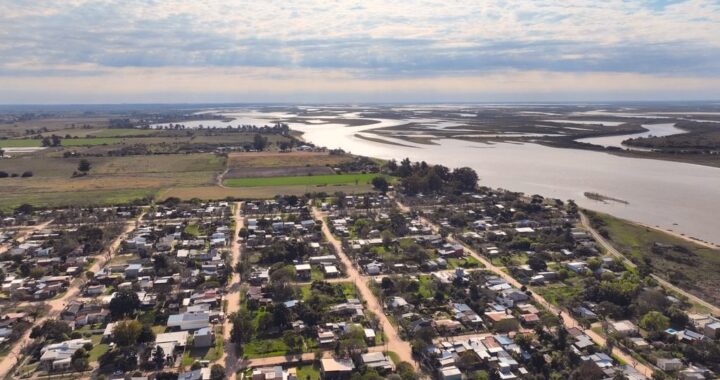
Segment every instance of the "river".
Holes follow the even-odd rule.
[[[436,145],[416,144],[401,140],[393,141],[383,135],[382,139],[403,144],[393,145],[364,140],[356,135],[376,136],[367,132],[371,129],[404,124],[407,120],[378,119],[380,123],[357,127],[350,127],[339,124],[310,124],[290,123],[291,128],[304,132],[303,138],[319,146],[342,149],[353,153],[387,159],[400,159],[408,157],[412,160],[445,165],[452,168],[466,166],[476,170],[483,185],[566,200],[572,199],[582,206],[631,220],[668,229],[711,242],[720,244],[720,168],[665,161],[623,157],[601,152],[555,148],[529,143],[510,143],[485,144],[452,139],[437,139]],[[583,192],[594,192],[629,202],[628,205],[615,202],[602,203],[585,198]],[[265,116],[268,120],[288,116],[279,113]],[[242,123],[242,114],[235,114],[238,122]],[[254,112],[252,118],[259,117]]]

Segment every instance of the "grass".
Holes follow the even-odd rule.
[[[115,144],[121,142],[123,139],[112,137],[99,137],[95,138],[83,138],[61,139],[61,146],[71,147],[69,146],[82,146],[105,145]],[[6,140],[0,140],[0,147],[42,147],[42,140],[38,139],[8,139]]]
[[[228,179],[224,181],[225,186],[236,187],[276,186],[303,185],[325,185],[369,183],[378,174],[342,174],[307,176],[261,177],[263,178],[240,178]]]
[[[197,224],[189,224],[184,230],[185,233],[195,237],[200,236],[200,232],[199,227]]]
[[[321,375],[319,369],[312,365],[305,365],[297,367],[297,378],[303,380],[309,379],[312,380],[321,380]]]
[[[712,249],[663,232],[658,230],[642,226],[605,214],[586,211],[594,227],[606,235],[616,249],[636,264],[641,265],[649,265],[653,273],[711,303],[720,304],[720,293],[716,291],[720,286],[720,249]]]
[[[251,342],[244,345],[244,354],[250,358],[258,358],[280,356],[287,354],[288,348],[286,344],[280,339],[256,339]]]
[[[455,258],[448,258],[448,266],[450,269],[461,268],[482,268],[483,266],[481,262],[475,258],[471,256],[466,257],[461,259]]]
[[[533,288],[533,290],[545,298],[549,302],[552,304],[562,306],[566,306],[565,303],[582,293],[583,289],[582,284],[579,277],[575,278],[571,278],[563,282],[555,283]]]
[[[230,154],[228,167],[231,169],[236,168],[265,168],[291,167],[306,166],[336,166],[344,162],[352,161],[353,157],[349,155],[332,155],[325,153],[299,152],[288,153],[272,152],[263,152],[261,153],[238,153]]]
[[[0,180],[0,210],[8,211],[25,202],[39,207],[46,206],[52,207],[119,204],[127,203],[133,200],[157,195],[160,191],[176,187],[199,186],[214,184],[217,173],[224,167],[225,159],[211,154],[200,154],[116,157],[95,157],[89,158],[92,168],[88,176],[72,178],[72,174],[77,168],[79,159],[55,157],[39,154],[34,156],[8,160],[0,160],[0,170],[12,173],[33,172],[34,176],[30,178],[6,178]]]
[[[100,335],[95,335],[91,337],[91,339],[93,346],[92,350],[90,350],[88,360],[90,363],[97,362],[98,358],[102,355],[109,350],[109,345],[100,342],[103,336]]]

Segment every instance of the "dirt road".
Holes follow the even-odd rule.
[[[401,361],[405,361],[409,363],[419,372],[419,368],[416,362],[413,360],[411,347],[409,343],[401,339],[395,327],[389,320],[385,314],[381,305],[370,289],[367,282],[368,279],[362,276],[345,253],[339,240],[333,236],[326,222],[322,224],[322,230],[326,238],[334,247],[341,261],[345,266],[348,277],[348,281],[354,282],[364,301],[366,301],[368,309],[378,317],[387,341],[386,347],[388,351],[395,352],[399,357]],[[316,219],[323,220],[326,215],[318,210],[317,208],[313,208],[313,214]]]
[[[235,344],[230,342],[232,324],[228,316],[233,313],[239,310],[240,302],[241,279],[240,274],[234,270],[235,266],[240,260],[241,250],[240,244],[238,240],[239,231],[243,227],[244,223],[241,213],[242,204],[239,201],[235,206],[234,214],[235,228],[231,246],[232,264],[233,275],[228,286],[228,291],[223,299],[227,305],[225,312],[225,319],[223,329],[223,334],[225,342],[224,347],[224,352],[221,358],[217,361],[226,367],[226,376],[231,379],[237,367],[237,360]]]
[[[41,325],[45,320],[54,318],[58,316],[64,307],[67,301],[78,297],[81,287],[86,281],[81,277],[77,277],[71,284],[65,293],[60,297],[50,300],[45,303],[49,308],[48,314],[44,317],[35,321],[34,325]],[[124,230],[104,251],[95,256],[96,261],[88,270],[96,272],[106,264],[115,253],[124,239],[135,229],[145,213],[142,213],[138,218],[127,222]],[[29,329],[11,348],[6,356],[0,362],[0,379],[4,379],[20,359],[20,350],[30,342],[30,335],[31,329]]]

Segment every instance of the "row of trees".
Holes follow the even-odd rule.
[[[401,178],[401,184],[405,193],[409,195],[415,195],[419,193],[453,193],[474,191],[477,185],[478,177],[477,173],[472,169],[468,167],[457,168],[453,170],[441,165],[429,165],[424,161],[412,163],[408,158],[404,158],[399,164],[393,160],[388,162],[387,167],[388,171],[393,175]]]

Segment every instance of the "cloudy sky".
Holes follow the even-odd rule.
[[[651,100],[720,99],[720,0],[581,1],[384,0],[342,1],[194,1],[76,0],[48,1],[0,0],[0,103],[229,102],[313,102]]]

